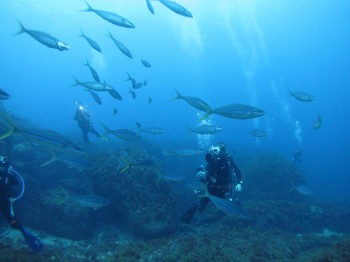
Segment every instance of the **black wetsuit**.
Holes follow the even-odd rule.
[[[77,107],[74,119],[75,120],[77,121],[80,128],[81,129],[83,138],[86,143],[89,143],[88,133],[90,132],[99,137],[100,136],[98,132],[94,129],[90,121],[90,115],[85,111],[78,108]]]
[[[207,184],[207,189],[209,194],[221,198],[226,198],[226,194],[232,190],[233,183],[239,183],[242,181],[242,177],[241,173],[239,169],[229,154],[224,153],[218,156],[213,156],[209,154],[206,155],[206,159],[208,163],[206,170],[206,176],[203,182]],[[197,210],[200,211],[204,210],[210,199],[208,197],[204,197],[199,202]],[[232,181],[234,174],[236,181]]]
[[[13,229],[23,230],[23,227],[21,223],[17,221],[17,220],[14,214],[13,207],[12,203],[10,199],[12,195],[12,186],[14,186],[18,184],[18,182],[14,176],[13,172],[12,172],[8,169],[4,172],[0,172],[0,208],[1,210],[4,214],[7,220]]]

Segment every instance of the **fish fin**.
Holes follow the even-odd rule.
[[[9,131],[8,131],[2,135],[0,136],[0,140],[4,139],[10,136],[16,131],[18,130],[8,115],[3,111],[1,112],[0,113],[0,114],[4,119],[6,122],[10,127]]]
[[[80,35],[77,36],[84,37],[85,37],[85,35],[82,29],[80,29],[81,33]]]
[[[131,167],[131,163],[126,159],[124,157],[120,157],[120,161],[121,160],[125,163],[125,167],[121,170],[120,171],[119,173],[123,173]]]
[[[106,137],[110,132],[111,134],[111,130],[105,125],[101,122],[100,123],[104,129],[105,131],[105,133],[100,137]]]
[[[59,159],[55,156],[54,156],[49,160],[40,165],[42,167],[49,165],[58,160]]]
[[[92,8],[86,0],[85,2],[87,6],[87,9],[82,10],[80,11],[88,12],[92,11],[93,12],[96,10]]]
[[[76,86],[81,84],[81,83],[76,77],[72,75],[72,76],[75,81],[75,83],[70,86]]]
[[[18,32],[13,35],[14,36],[21,34],[27,31],[26,30],[26,29],[23,24],[19,21],[18,22],[20,26],[20,30]]]
[[[173,100],[181,99],[182,97],[182,96],[174,87],[174,89],[176,93],[176,97],[173,98]]]

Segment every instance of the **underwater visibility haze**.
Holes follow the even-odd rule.
[[[79,255],[90,261],[163,261],[264,261],[271,261],[272,257],[286,261],[316,261],[327,254],[335,261],[346,261],[346,247],[349,243],[350,163],[349,122],[350,102],[350,25],[348,17],[350,1],[234,0],[105,0],[73,1],[3,0],[1,4],[0,53],[0,154],[7,154],[15,169],[21,173],[26,184],[26,192],[14,205],[17,215],[23,223],[38,233],[46,247],[37,256],[53,255],[58,260],[77,261]],[[233,208],[229,202],[211,195],[212,206],[188,225],[180,221],[180,215],[197,197],[192,190],[201,186],[195,174],[197,166],[206,165],[205,154],[211,146],[222,141],[227,145],[227,152],[233,156],[243,175],[243,190],[239,197],[241,206]],[[4,235],[0,241],[0,260],[20,259],[32,254],[15,242],[17,235]],[[81,106],[89,114],[95,133],[88,134],[89,143],[85,142],[75,117],[77,106]],[[3,222],[0,233],[12,230]],[[265,247],[267,237],[275,238],[274,242]],[[54,236],[65,239],[52,245]],[[65,256],[58,251],[63,246],[68,249]],[[190,245],[194,240],[203,250]],[[274,249],[295,251],[275,253]],[[293,247],[288,246],[286,238],[291,240]],[[84,250],[83,246],[90,244],[90,250]],[[274,236],[274,229],[283,233]]]

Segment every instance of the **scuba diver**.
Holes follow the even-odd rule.
[[[90,116],[88,112],[87,111],[87,106],[84,105],[80,102],[75,102],[76,108],[74,119],[75,120],[77,121],[80,128],[81,129],[83,138],[86,143],[90,143],[88,136],[88,134],[89,132],[97,136],[98,137],[100,137],[100,135],[93,127],[90,121]]]
[[[8,158],[5,156],[0,156],[0,208],[12,228],[20,231],[29,246],[35,254],[43,249],[43,244],[24,227],[17,219],[14,214],[13,203],[23,195],[24,191],[24,183],[23,179],[19,173],[15,170],[9,164]]]
[[[215,146],[211,146],[205,156],[205,158],[208,164],[205,169],[202,167],[197,169],[197,173],[196,175],[203,184],[204,183],[209,194],[223,199],[229,198],[232,202],[233,192],[233,183],[236,183],[235,190],[238,192],[242,191],[242,174],[230,155],[226,153],[226,145],[221,142]],[[200,201],[196,203],[181,216],[181,220],[185,223],[190,223],[194,216],[196,211],[203,211],[207,205],[210,199],[209,197],[203,197]],[[239,200],[235,199],[236,204],[239,205]],[[195,193],[197,194],[200,192],[195,189]],[[234,177],[236,181],[233,181]]]

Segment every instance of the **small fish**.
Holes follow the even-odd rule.
[[[152,98],[150,96],[148,99],[148,103],[151,103],[152,102]]]
[[[88,6],[86,10],[82,10],[88,12],[93,12],[99,16],[103,19],[115,25],[116,25],[127,28],[135,28],[135,25],[127,19],[115,13],[114,13],[107,11],[95,9],[93,8],[86,2],[87,6]]]
[[[312,128],[314,129],[318,129],[320,128],[322,124],[322,120],[320,114],[318,114],[318,116],[314,123],[312,124]]]
[[[96,91],[108,91],[113,90],[113,87],[109,86],[104,83],[96,82],[80,82],[78,79],[73,76],[75,83],[71,85],[74,86],[80,85],[88,89]]]
[[[226,106],[220,107],[208,112],[203,118],[205,119],[207,117],[211,114],[213,113],[229,118],[240,119],[244,120],[245,119],[249,119],[263,116],[265,113],[264,111],[258,108],[246,105],[240,104],[231,104]]]
[[[163,5],[172,11],[180,15],[187,17],[192,18],[193,16],[188,10],[179,4],[173,1],[167,0],[159,0]]]
[[[151,3],[151,0],[146,0],[146,3],[149,11],[153,14],[154,14],[154,9]]]
[[[141,61],[142,65],[146,67],[146,68],[150,68],[151,66],[151,65],[147,60],[141,59]]]
[[[91,168],[95,166],[94,165],[91,161],[92,160],[87,159],[86,155],[80,154],[75,154],[68,152],[63,152],[55,151],[57,152],[53,152],[53,156],[51,159],[40,165],[41,166],[43,167],[51,164],[57,161],[61,161],[68,165],[69,167],[74,168],[80,170],[86,170]]]
[[[293,91],[289,90],[289,94],[298,100],[304,102],[310,102],[315,100],[315,97],[305,92],[301,91]]]
[[[289,192],[294,191],[298,192],[299,194],[306,195],[312,195],[313,193],[313,191],[307,186],[303,184],[296,186],[295,187],[292,183],[292,187]]]
[[[181,181],[186,179],[187,177],[185,175],[178,173],[172,173],[168,174],[165,174],[160,176],[161,179],[169,181]]]
[[[102,50],[98,43],[92,39],[86,36],[82,30],[81,31],[81,35],[78,36],[85,38],[83,39],[87,39],[86,40],[92,48],[101,53],[102,53]]]
[[[120,160],[124,161],[125,167],[120,170],[119,173],[123,173],[127,170],[131,168],[153,168],[155,165],[155,161],[152,159],[147,159],[135,162],[131,162],[123,157],[121,157]]]
[[[108,36],[113,40],[113,41],[118,48],[123,54],[132,59],[133,57],[131,53],[127,47],[122,43],[115,38],[113,36],[110,31]]]
[[[176,95],[175,99],[181,99],[188,103],[190,105],[196,108],[201,111],[207,112],[207,114],[213,112],[212,108],[204,101],[201,99],[197,97],[185,96],[181,95],[175,88],[175,92],[177,93],[177,97]]]
[[[142,132],[150,134],[161,134],[165,133],[165,130],[161,128],[156,127],[152,127],[142,128],[140,123],[137,122],[136,124],[139,131],[140,132]]]
[[[190,157],[198,155],[203,153],[205,151],[200,149],[194,148],[180,148],[170,151],[173,155],[188,157]]]
[[[221,131],[224,128],[214,125],[207,124],[203,124],[198,127],[192,128],[188,128],[190,132],[196,133],[199,134],[214,134]]]
[[[118,111],[116,108],[113,108],[112,114],[115,115],[119,112]]]
[[[263,130],[257,129],[253,129],[250,133],[250,135],[254,136],[252,137],[257,137],[259,138],[267,136],[267,132]]]
[[[87,89],[93,98],[96,103],[100,105],[102,105],[102,101],[100,97],[99,97],[97,93],[94,92],[89,89]]]
[[[14,35],[20,35],[18,34],[26,33],[36,40],[37,41],[46,46],[50,48],[52,48],[56,49],[60,51],[69,50],[70,46],[52,36],[46,33],[39,31],[26,29],[23,25],[23,24],[19,22],[20,26],[20,31]]]
[[[111,204],[111,200],[102,196],[96,195],[71,195],[69,198],[74,201],[81,206],[86,207],[92,208],[94,210],[107,206]]]
[[[101,124],[105,130],[105,132],[104,136],[108,135],[110,133],[114,135],[123,140],[129,141],[133,141],[138,140],[141,138],[140,135],[128,129],[120,129],[112,130],[110,129],[105,125],[101,123]]]
[[[87,59],[85,64],[82,64],[86,66],[90,69],[90,71],[93,77],[96,82],[100,82],[100,79],[98,74],[94,68],[90,65],[88,59]]]
[[[10,95],[2,89],[0,87],[0,100],[5,100],[10,99]]]

